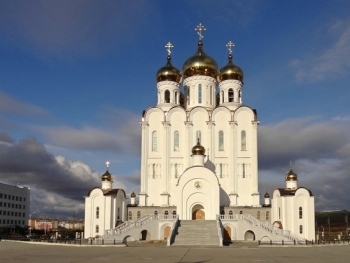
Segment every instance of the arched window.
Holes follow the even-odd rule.
[[[176,131],[174,133],[174,151],[179,151],[179,133],[180,132]]]
[[[213,93],[213,89],[211,85],[210,87],[210,104],[212,104]]]
[[[299,207],[299,219],[302,219],[303,214],[302,207]]]
[[[245,178],[246,176],[246,167],[244,162],[242,165],[242,177]]]
[[[232,219],[233,217],[233,211],[231,209],[229,212],[229,218]]]
[[[224,133],[223,131],[219,131],[219,151],[224,151]]]
[[[117,214],[117,218],[120,219],[120,208],[118,206]]]
[[[175,170],[175,178],[179,177],[178,176],[178,164],[175,164],[175,168],[174,166]]]
[[[226,102],[225,101],[224,96],[224,91],[222,91],[221,94],[222,103]]]
[[[154,214],[155,218],[158,218],[158,211],[154,211]]]
[[[266,211],[266,220],[269,220],[269,211]]]
[[[243,214],[243,211],[241,209],[240,214]]]
[[[96,207],[96,219],[99,219],[99,207]]]
[[[261,220],[260,219],[260,211],[257,211],[257,219]]]
[[[231,88],[228,90],[228,94],[229,102],[233,102],[234,100],[234,92],[232,88]]]
[[[197,131],[196,134],[196,141],[199,141],[200,145],[201,143],[201,131]]]
[[[175,209],[172,213],[173,217],[173,219],[176,218],[176,213]]]
[[[239,92],[239,102],[242,103],[242,93],[240,89]]]
[[[278,219],[282,218],[281,217],[281,210],[279,206],[278,211]]]
[[[128,213],[128,219],[131,220],[132,220],[132,212],[130,210]]]
[[[178,93],[176,90],[174,94],[175,98],[175,104],[178,104]]]
[[[219,167],[219,173],[221,179],[223,176],[223,164],[220,164]]]
[[[168,211],[165,211],[164,214],[164,218],[167,219],[168,217]]]
[[[246,131],[242,130],[244,131],[241,131],[241,151],[246,151]]]
[[[157,132],[155,131],[153,131],[152,136],[152,150],[153,152],[157,151]]]
[[[189,106],[190,102],[190,87],[187,86],[187,103]]]
[[[202,103],[202,86],[200,83],[198,86],[198,103]]]
[[[99,225],[96,225],[95,230],[96,233],[99,233]]]
[[[164,95],[164,99],[165,103],[170,103],[170,94],[169,90],[165,90]]]
[[[154,163],[152,166],[152,176],[154,180],[156,177],[156,168]]]
[[[303,226],[301,225],[300,224],[299,229],[300,234],[304,233],[303,232]]]
[[[225,211],[223,210],[221,210],[220,213],[221,215],[225,215]]]
[[[141,218],[141,212],[139,211],[137,211],[137,219]]]

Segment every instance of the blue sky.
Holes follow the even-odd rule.
[[[299,176],[299,185],[309,187],[316,196],[316,210],[350,209],[348,191],[350,175],[350,2],[345,0],[275,1],[135,1],[22,1],[0,1],[0,182],[26,185],[32,188],[32,211],[37,211],[35,215],[72,217],[74,212],[83,217],[83,197],[91,187],[100,185],[99,177],[105,170],[105,161],[111,162],[110,171],[115,177],[115,187],[124,187],[129,194],[139,189],[140,163],[140,132],[139,123],[142,111],[156,104],[156,71],[166,63],[165,44],[170,41],[174,46],[172,53],[172,64],[181,70],[184,61],[196,51],[198,37],[194,29],[201,22],[206,28],[204,35],[204,49],[222,68],[227,62],[227,42],[234,41],[234,61],[244,72],[243,103],[258,110],[259,125],[259,169],[260,193],[270,192],[277,187],[285,187],[284,176],[289,168],[289,162],[293,161],[293,169]]]

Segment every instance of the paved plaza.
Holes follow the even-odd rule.
[[[27,243],[0,241],[0,262],[9,263],[16,262],[53,263],[75,263],[82,262],[91,263],[98,262],[96,263],[124,262],[128,263],[141,262],[174,263],[178,262],[185,263],[203,263],[236,262],[242,263],[247,262],[275,262],[282,263],[286,262],[301,263],[307,262],[318,263],[335,263],[350,262],[350,245],[326,245],[303,247],[260,247],[256,248],[212,247],[175,247],[155,246],[125,247],[109,246],[105,247],[65,246],[53,244],[49,245],[41,244],[29,244]]]

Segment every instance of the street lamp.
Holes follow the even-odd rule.
[[[35,213],[37,212],[35,211],[29,215],[29,220],[30,224],[29,229],[29,234],[31,237],[31,216]]]

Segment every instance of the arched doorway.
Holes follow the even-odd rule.
[[[147,241],[151,240],[151,236],[150,234],[147,230],[143,230],[142,232],[141,230],[140,237],[139,239],[142,240],[147,240]]]
[[[201,205],[198,204],[196,205],[192,208],[192,220],[205,220],[205,214],[204,207]]]
[[[166,226],[164,229],[164,240],[167,240],[169,236],[171,229],[171,227],[170,226]]]
[[[255,236],[254,232],[249,230],[249,231],[246,232],[244,236],[244,240],[247,241],[253,241],[255,240]]]
[[[231,228],[229,226],[225,226],[224,229],[224,240],[226,241],[230,241],[232,240],[231,235]]]

